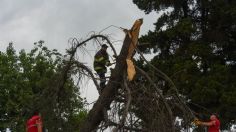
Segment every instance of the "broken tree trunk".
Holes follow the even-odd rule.
[[[80,132],[90,132],[96,129],[104,118],[103,117],[103,109],[106,107],[110,106],[111,103],[114,99],[118,90],[121,86],[121,83],[123,78],[123,74],[124,72],[127,68],[126,60],[129,53],[129,48],[130,46],[133,42],[132,37],[134,37],[135,36],[130,36],[130,32],[139,32],[139,29],[142,23],[142,19],[140,19],[136,21],[130,31],[129,29],[125,37],[122,48],[118,57],[117,56],[116,64],[115,68],[111,71],[111,75],[109,80],[105,88],[102,93],[99,97],[97,101],[92,108],[89,113],[88,116],[82,125],[80,129]]]

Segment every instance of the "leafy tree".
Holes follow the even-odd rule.
[[[133,0],[134,3],[142,10],[146,13],[153,11],[159,12],[164,10],[164,12],[155,24],[155,31],[150,31],[140,39],[140,43],[145,43],[145,45],[140,45],[139,48],[142,52],[147,53],[153,52],[158,54],[150,62],[163,71],[171,77],[179,90],[189,102],[189,106],[197,113],[205,118],[208,118],[210,112],[215,112],[219,113],[222,124],[222,128],[226,128],[234,120],[235,122],[236,100],[236,80],[235,76],[236,72],[236,16],[236,1],[230,0],[157,0]]]
[[[83,100],[79,94],[79,89],[74,83],[71,72],[65,84],[65,88],[63,90],[63,94],[60,98],[60,101],[55,94],[55,87],[59,80],[57,79],[60,74],[64,64],[63,56],[56,50],[49,50],[47,47],[43,46],[44,41],[40,41],[36,43],[35,42],[35,46],[28,54],[25,50],[21,50],[18,55],[13,47],[12,43],[9,44],[5,53],[3,52],[0,53],[0,98],[1,96],[0,105],[0,131],[5,131],[6,128],[9,128],[13,131],[21,132],[25,131],[25,124],[27,120],[32,115],[35,110],[37,110],[42,114],[44,125],[49,131],[76,131],[78,128],[80,123],[86,115],[86,112],[83,108]]]

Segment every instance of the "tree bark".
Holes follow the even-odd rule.
[[[91,110],[90,110],[88,115],[84,122],[83,123],[80,128],[80,132],[90,132],[96,129],[99,125],[103,119],[103,109],[109,106],[110,106],[111,102],[115,99],[116,94],[118,90],[121,86],[121,82],[122,82],[124,70],[126,70],[127,66],[126,63],[126,59],[128,54],[128,50],[132,42],[132,37],[131,39],[128,33],[126,33],[122,48],[118,57],[117,56],[116,64],[115,68],[111,71],[111,75],[109,80],[106,86]],[[132,32],[132,29],[128,31]],[[142,25],[140,24],[138,28]]]

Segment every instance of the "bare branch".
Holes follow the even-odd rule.
[[[173,121],[173,116],[172,111],[170,107],[167,102],[166,103],[164,96],[163,98],[162,92],[158,89],[156,85],[149,76],[150,75],[147,75],[144,71],[137,67],[136,68],[137,70],[146,77],[149,81],[155,88],[155,89],[157,92],[159,96],[162,100],[169,114],[168,114],[170,119],[169,120],[171,123],[171,131],[172,131],[176,130],[174,128],[174,123],[170,121]]]
[[[127,81],[127,75],[125,73],[123,74],[124,86],[125,88],[127,93],[126,94],[127,98],[126,96],[127,99],[124,112],[123,113],[122,117],[118,126],[119,127],[117,127],[112,131],[114,132],[118,132],[119,128],[123,127],[125,122],[125,120],[127,116],[131,101],[132,97],[131,96],[131,92],[128,86]]]

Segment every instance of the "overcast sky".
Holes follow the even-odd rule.
[[[81,38],[85,39],[90,31],[98,32],[107,27],[113,25],[130,29],[136,19],[143,18],[144,22],[141,28],[141,34],[146,34],[148,30],[153,30],[154,26],[153,23],[158,19],[158,14],[154,12],[148,15],[146,15],[133,4],[131,0],[0,0],[0,51],[5,51],[6,48],[9,42],[13,42],[16,50],[24,49],[29,50],[33,48],[33,43],[39,40],[44,40],[47,47],[51,49],[57,49],[63,53],[67,47],[69,49],[68,39],[72,37]],[[103,32],[106,34],[110,34],[114,40],[124,40],[124,33],[116,28],[111,28]],[[97,96],[97,92],[91,92],[93,86],[88,83],[88,89],[82,91],[82,95],[89,96],[89,102],[93,101]],[[123,43],[118,41],[117,45],[121,45]],[[94,50],[93,47],[89,47],[90,50]],[[87,60],[86,56],[85,59],[80,61]],[[87,64],[91,66],[91,63]]]

